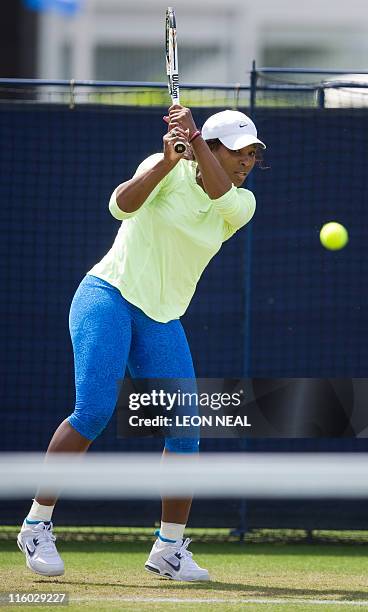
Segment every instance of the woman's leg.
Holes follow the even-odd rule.
[[[88,275],[83,282],[84,286],[83,292],[78,296],[78,290],[72,304],[70,314],[70,330],[73,346],[75,374],[76,399],[74,412],[67,419],[69,423],[81,436],[92,441],[101,433],[108,423],[114,411],[118,395],[118,381],[124,377],[131,341],[131,321],[127,303],[116,288],[101,279]]]
[[[50,459],[54,453],[81,453],[86,451],[92,442],[106,426],[114,410],[118,394],[118,381],[124,376],[131,338],[131,323],[125,300],[117,290],[107,283],[95,277],[87,276],[82,282],[73,299],[70,314],[70,331],[73,345],[75,368],[76,402],[74,412],[58,427],[49,445],[46,457]],[[40,489],[18,537],[18,546],[26,555],[28,567],[37,573],[45,575],[61,575],[64,571],[64,567],[53,542],[51,518],[53,509],[57,499],[57,492],[44,491]],[[41,545],[46,539],[48,543],[48,549]]]
[[[47,456],[53,453],[85,452],[93,441],[106,426],[115,408],[118,392],[118,380],[124,377],[131,339],[131,324],[125,301],[118,290],[102,280],[92,276],[86,276],[78,288],[71,305],[69,323],[74,355],[76,397],[75,410],[58,428],[54,434],[47,451]],[[41,505],[55,505],[56,497],[43,496],[40,491],[35,499]]]
[[[193,363],[185,334],[180,322],[176,320],[165,324],[152,321],[139,312],[132,313],[132,344],[128,364],[131,375],[136,378],[152,378],[165,379],[165,391],[182,391],[197,392]],[[163,576],[181,581],[210,580],[208,570],[199,567],[187,549],[191,540],[182,538],[191,507],[192,497],[186,498],[163,498],[162,503],[162,518],[160,531],[156,532],[157,537],[145,565],[146,570],[158,576]],[[198,450],[199,443],[198,428],[193,428],[189,434],[193,437],[178,437],[175,430],[171,432],[172,436],[166,438],[163,460],[167,458],[169,454],[180,453],[184,461],[195,460]],[[185,414],[192,415],[197,414],[197,405],[184,407]],[[183,414],[182,407],[177,405],[177,411]]]
[[[132,339],[131,350],[128,360],[129,371],[133,378],[155,378],[172,379],[169,384],[175,392],[180,384],[186,386],[186,391],[196,391],[194,366],[186,336],[183,328],[179,320],[175,320],[168,323],[160,323],[152,320],[132,306]],[[182,534],[188,519],[192,501],[191,497],[185,498],[162,498],[162,522],[166,524],[173,524],[178,525],[177,534]],[[188,458],[198,452],[199,440],[195,434],[193,437],[170,438],[166,439],[163,459],[172,453],[185,454]],[[175,533],[175,529],[170,533]]]
[[[58,427],[53,436],[47,449],[46,458],[53,453],[83,453],[88,449],[92,441],[79,434],[69,423],[68,419],[65,419]],[[54,507],[57,501],[57,497],[56,493],[51,496],[46,493],[40,491],[35,498],[36,502],[41,505]]]

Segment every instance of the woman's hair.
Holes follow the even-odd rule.
[[[221,142],[219,139],[208,139],[210,140],[206,140],[207,144],[211,150],[212,151],[217,150],[222,143]]]
[[[211,151],[213,151],[217,149],[222,144],[220,140],[218,139],[211,139],[206,141]],[[183,157],[186,159],[195,161],[195,156],[193,150],[191,146],[188,146],[186,152]]]
[[[262,152],[262,148],[259,144],[256,149],[256,164],[260,169],[264,170],[268,168],[267,166],[264,166],[264,161]],[[222,144],[219,139],[210,139],[206,141],[211,151],[217,150]],[[184,154],[184,158],[190,160],[195,160],[195,156],[191,147],[187,147],[187,152]]]

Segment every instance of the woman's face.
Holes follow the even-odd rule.
[[[256,157],[257,145],[255,144],[250,145],[239,150],[234,151],[227,148],[221,143],[218,148],[212,151],[227,174],[232,182],[236,187],[240,187],[255,165]]]

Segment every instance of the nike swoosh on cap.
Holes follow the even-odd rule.
[[[240,126],[238,127],[242,128],[247,126],[249,124],[245,123],[243,123],[238,125]]]

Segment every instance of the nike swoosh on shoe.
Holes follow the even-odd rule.
[[[35,549],[31,550],[26,543],[25,547],[29,556],[32,557],[33,557],[35,553]]]
[[[161,558],[172,568],[176,571],[179,571],[181,566],[180,561],[175,565],[173,564],[169,561],[163,557]]]

